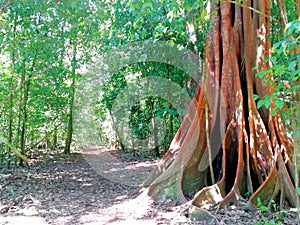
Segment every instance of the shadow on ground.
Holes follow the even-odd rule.
[[[123,162],[119,160],[107,160],[107,156],[108,152],[102,153],[104,157],[99,160],[99,152],[94,151],[83,157],[82,154],[74,154],[67,158],[48,160],[31,165],[29,169],[19,169],[15,171],[5,171],[0,174],[0,224],[73,224],[107,224],[117,220],[118,216],[118,208],[114,208],[117,204],[136,198],[140,191],[140,187],[138,186],[149,173],[154,165],[153,163],[139,162]]]

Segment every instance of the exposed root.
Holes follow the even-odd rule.
[[[218,209],[223,206],[241,200],[246,194],[251,195],[248,206],[252,206],[260,198],[263,203],[271,208],[271,203],[274,199],[281,207],[288,206],[295,207],[297,200],[294,181],[293,164],[293,156],[294,152],[293,143],[286,135],[286,128],[278,115],[273,116],[270,111],[275,106],[271,104],[270,109],[258,109],[252,95],[256,94],[262,97],[272,91],[255,76],[256,72],[264,70],[269,66],[264,57],[269,56],[270,44],[268,40],[269,22],[264,16],[250,11],[247,7],[243,8],[238,5],[223,1],[218,2],[212,1],[212,11],[216,10],[216,14],[212,15],[211,22],[215,25],[211,28],[207,44],[206,57],[207,70],[204,84],[200,84],[183,121],[168,151],[159,164],[145,183],[149,195],[156,199],[170,197],[176,198],[180,204],[192,199],[192,206],[200,207],[218,205]],[[270,11],[270,1],[259,0],[253,7],[267,15]],[[213,132],[224,127],[225,133],[220,142],[211,139]],[[220,153],[219,160],[213,160],[213,153]],[[251,6],[251,1],[245,1],[245,6]],[[201,215],[210,216],[198,208]],[[256,65],[257,71],[252,69]]]

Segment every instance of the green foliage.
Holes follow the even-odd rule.
[[[44,2],[40,0],[17,1],[12,2],[3,8],[0,17],[0,52],[1,56],[0,65],[0,135],[8,140],[9,144],[14,146],[26,155],[35,154],[38,148],[50,147],[54,149],[63,145],[67,134],[67,128],[70,116],[70,109],[72,104],[73,86],[77,89],[77,84],[80,80],[84,80],[84,70],[83,66],[92,65],[99,56],[115,47],[135,41],[148,40],[160,40],[192,49],[196,45],[201,53],[205,42],[204,38],[208,23],[207,1],[192,2],[194,1],[181,2],[169,0],[159,1],[125,1],[119,0],[110,2],[97,0],[51,1]],[[127,86],[126,74],[142,74],[141,77],[152,76],[160,76],[171,80],[179,84],[183,90],[192,95],[196,86],[187,87],[189,76],[178,69],[159,63],[154,62],[129,65],[112,76],[102,89],[103,95],[93,102],[99,123],[103,123],[106,119],[106,111],[110,111],[113,103],[117,96]],[[154,98],[151,108],[149,99],[145,99],[145,104],[136,103],[139,107],[131,112],[130,125],[136,137],[144,138],[149,134],[153,118],[164,119],[167,130],[164,149],[167,147],[180,123],[178,114],[182,115],[185,111],[177,112],[166,100]],[[0,143],[0,166],[6,163],[10,164],[16,161],[6,143]],[[191,34],[186,31],[187,22],[194,23],[198,38],[196,43],[186,43]],[[99,135],[104,138],[104,130],[99,127]],[[140,61],[147,61],[147,55],[143,54]]]
[[[145,85],[140,83],[140,80],[144,78],[144,77],[155,76],[167,78],[177,83],[182,86],[183,91],[189,90],[192,96],[192,91],[183,86],[189,77],[182,71],[172,66],[155,62],[148,62],[146,63],[140,63],[128,66],[122,69],[117,73],[111,76],[111,77],[102,88],[103,95],[100,103],[98,106],[99,111],[109,110],[111,113],[114,104],[119,94],[129,85],[134,86],[131,90],[131,96],[139,95],[139,91]],[[145,99],[134,100],[129,96],[126,97],[129,99],[124,99],[125,101],[132,102],[128,123],[131,130],[126,132],[132,132],[133,137],[143,140],[147,140],[152,133],[154,128],[152,123],[154,118],[163,120],[165,125],[166,133],[162,144],[166,147],[168,146],[180,124],[179,114],[184,114],[182,108],[181,112],[178,112],[167,99],[149,96],[144,98]],[[169,94],[170,98],[175,94],[179,94],[170,92]],[[159,126],[157,132],[165,128]],[[169,87],[167,86],[164,88],[167,93]],[[130,146],[124,146],[127,148]]]
[[[264,223],[256,222],[255,221],[255,225],[279,225],[282,223],[278,222],[276,223],[274,219],[273,221],[273,219],[269,221],[265,216],[261,216],[263,217],[261,218],[263,222]]]
[[[0,166],[16,164],[17,160],[8,146],[13,146],[26,155],[35,154],[39,148],[50,147],[54,149],[63,146],[67,135],[67,127],[70,120],[73,91],[79,82],[85,79],[85,73],[93,73],[85,68],[94,64],[100,57],[114,48],[128,43],[146,40],[163,41],[192,50],[198,49],[199,55],[203,56],[209,21],[209,14],[208,1],[177,1],[173,0],[153,1],[126,1],[122,0],[108,1],[92,0],[56,1],[28,0],[24,1],[16,0],[1,9],[0,20],[0,134],[8,143],[0,142]],[[277,108],[272,113],[281,112],[287,121],[295,107],[293,100],[294,93],[299,92],[299,65],[299,54],[293,54],[295,48],[299,47],[299,21],[294,21],[288,25],[283,38],[273,45],[273,56],[269,59],[273,65],[269,70],[258,74],[263,80],[270,73],[276,83],[274,94],[260,99],[257,95],[258,107],[269,106],[273,100]],[[128,65],[112,75],[101,89],[101,96],[97,96],[93,102],[97,120],[102,126],[98,128],[99,136],[104,139],[112,133],[105,133],[104,124],[113,105],[120,93],[132,83],[138,86],[139,79],[152,76],[165,78],[179,85],[182,92],[193,96],[196,86],[187,74],[179,69],[167,64],[155,62],[147,62],[148,54],[141,54],[140,63]],[[177,109],[166,99],[155,97],[147,98],[134,102],[128,123],[135,137],[146,139],[151,133],[154,119],[163,121],[166,131],[162,148],[167,148],[180,124],[180,117],[185,114],[185,109]],[[272,23],[272,43],[279,39],[278,25]],[[275,4],[272,8],[272,14],[278,15],[278,8]],[[191,24],[195,29],[190,32],[187,28],[187,24]],[[288,3],[287,8],[290,12],[293,5]],[[288,14],[290,20],[294,16],[294,12]],[[193,41],[189,40],[194,36],[198,37]],[[283,84],[283,79],[289,88]],[[286,106],[290,110],[283,110]],[[161,128],[157,128],[160,135]]]
[[[8,166],[15,161],[10,153],[9,146],[14,146],[28,155],[33,153],[37,147],[45,147],[50,143],[53,148],[62,145],[64,139],[70,101],[70,82],[72,78],[72,67],[79,71],[81,66],[90,61],[89,52],[96,48],[96,37],[99,32],[99,26],[106,15],[106,9],[103,3],[97,1],[97,7],[86,1],[69,1],[65,2],[49,1],[45,2],[29,0],[27,1],[14,1],[2,9],[1,18],[0,52],[1,56],[0,65],[0,136],[5,138],[9,142],[0,144],[0,168],[6,161]],[[81,57],[77,56],[76,61],[72,60],[73,43],[77,44]],[[80,78],[80,73],[76,72],[76,79]],[[102,7],[101,15],[97,10]],[[88,19],[93,17],[92,21]]]
[[[244,195],[245,198],[248,199],[250,198],[252,194],[250,193],[252,192],[246,192]]]
[[[258,225],[279,225],[284,223],[284,220],[286,217],[287,216],[286,213],[276,212],[275,216],[276,217],[272,219],[268,219],[265,215],[261,216],[262,223],[260,222],[256,222],[253,224]]]
[[[257,106],[259,108],[263,106],[267,108],[274,102],[275,106],[271,113],[273,114],[278,113],[283,117],[286,122],[290,124],[292,121],[290,120],[297,120],[297,117],[295,116],[295,112],[297,105],[298,98],[297,96],[300,91],[300,87],[299,80],[300,68],[299,66],[300,54],[296,52],[300,45],[299,33],[300,29],[300,21],[294,21],[289,23],[286,29],[283,37],[281,41],[274,43],[272,51],[272,55],[269,59],[272,65],[268,70],[261,71],[256,75],[268,84],[271,85],[274,92],[271,96],[265,96],[261,99],[259,99]],[[254,97],[256,101],[259,98],[256,94]],[[272,80],[268,79],[272,76]]]
[[[258,198],[257,201],[257,206],[263,214],[261,217],[262,223],[260,222],[255,222],[255,225],[280,225],[283,221],[284,223],[284,218],[286,217],[286,213],[282,212],[280,212],[277,210],[277,206],[274,200],[271,200],[271,203],[272,209],[275,213],[275,218],[270,219],[265,216],[268,211],[268,207],[264,205],[263,204],[260,198]],[[272,216],[272,214],[269,214],[269,216]]]
[[[261,210],[259,211],[264,212],[268,211],[268,207],[263,205],[263,204],[260,198],[258,198],[257,201],[257,207]]]

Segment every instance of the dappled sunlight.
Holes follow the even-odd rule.
[[[179,207],[170,207],[167,213],[162,210],[158,210],[155,206],[153,200],[148,196],[146,192],[144,192],[136,198],[132,199],[129,199],[124,196],[117,197],[116,199],[123,198],[125,200],[120,202],[109,207],[99,209],[97,212],[88,213],[80,218],[80,222],[90,224],[89,221],[94,221],[93,225],[94,224],[122,224],[126,225],[130,224],[147,224],[151,225],[162,224],[166,224],[160,221],[174,221],[167,224],[186,224],[187,222],[186,218],[184,217],[180,219],[178,215],[178,211]]]
[[[116,201],[121,200],[113,200],[120,195],[125,198],[128,192],[122,186],[112,183],[95,173],[85,161],[79,158],[74,159],[70,158],[59,161],[54,161],[42,166],[31,167],[30,171],[20,171],[16,174],[0,174],[0,182],[1,186],[0,193],[0,214],[4,213],[0,223],[10,222],[7,224],[48,224],[41,222],[42,219],[37,222],[40,216],[49,218],[53,221],[57,221],[53,224],[66,224],[70,221],[78,220],[76,215],[86,214],[84,212],[100,208],[104,205],[107,207],[112,205]],[[28,217],[24,223],[15,222],[20,217]],[[78,224],[73,222],[69,224]]]
[[[99,209],[97,212],[90,213],[81,217],[79,221],[85,223],[91,220],[95,221],[94,217],[98,217],[97,222],[101,222],[104,224],[110,224],[117,221],[118,219],[118,223],[124,221],[126,221],[128,225],[130,220],[132,222],[137,222],[143,218],[149,211],[151,211],[150,207],[151,201],[149,197],[143,196],[144,197],[139,197],[135,199],[128,199],[117,204],[115,204],[109,207]],[[139,222],[144,224],[147,220],[142,220],[144,221]],[[150,221],[154,222],[154,220],[150,218]],[[156,223],[151,223],[154,224]]]
[[[117,155],[115,151],[110,150],[102,146],[94,146],[84,150],[82,154],[84,158],[95,171],[98,174],[114,182],[131,186],[140,186],[149,175],[155,166],[157,161],[148,161],[144,162],[140,161],[126,161]]]
[[[1,174],[0,177],[1,184],[6,192],[10,191],[9,187],[13,188],[14,192],[20,195],[15,205],[7,210],[0,219],[0,224],[56,224],[61,224],[65,225],[72,224],[95,224],[99,225],[110,224],[147,224],[155,225],[159,223],[158,221],[172,221],[176,217],[181,218],[173,207],[175,206],[175,202],[171,202],[171,206],[167,211],[163,208],[159,209],[145,192],[141,195],[138,187],[122,186],[121,184],[112,182],[99,175],[86,163],[84,159],[76,158],[76,162],[74,159],[66,159],[59,161],[55,161],[41,167],[32,168],[26,175],[20,172],[18,175],[11,175]],[[146,170],[152,167],[156,163],[147,161],[141,162],[124,162],[125,171],[139,177],[137,170],[142,169]],[[0,196],[0,210],[7,206],[7,201]],[[119,176],[128,179],[126,172]],[[118,174],[123,170],[119,167]],[[134,164],[137,167],[135,171]],[[135,180],[132,176],[130,179]],[[175,222],[172,224],[179,224]]]
[[[39,164],[34,165],[27,171],[19,171],[15,174],[0,174],[0,209],[3,213],[0,219],[0,224],[66,224],[153,224],[157,224],[157,220],[164,220],[168,217],[170,221],[175,216],[175,212],[158,212],[152,201],[145,193],[137,198],[141,191],[138,186],[123,186],[122,184],[105,179],[105,176],[99,176],[89,164],[81,157],[71,155],[70,158],[49,162],[43,165]],[[121,179],[137,183],[141,181],[140,175],[149,173],[156,161],[125,161],[122,168],[118,167],[119,163],[110,165],[112,169],[116,165],[115,172],[105,171],[108,173],[113,173]]]

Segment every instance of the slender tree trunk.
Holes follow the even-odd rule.
[[[16,58],[16,21],[14,18],[13,25],[13,31],[12,29],[13,35],[13,41],[12,60],[12,72],[9,87],[10,93],[13,93],[10,95],[9,104],[9,109],[8,128],[8,142],[11,144],[13,141],[13,119],[14,115],[13,111],[14,105],[14,93],[13,95],[14,89],[15,70]],[[7,157],[10,158],[10,152],[12,152],[8,149],[7,153],[8,153]],[[8,165],[6,166],[10,167],[10,160],[7,160]]]
[[[286,9],[285,5],[284,0],[278,0],[277,3],[278,3],[279,11],[279,19],[280,23],[281,31],[284,32],[286,25],[288,22],[287,14],[286,13]]]
[[[70,94],[70,105],[68,118],[67,137],[66,139],[64,153],[66,154],[70,154],[70,150],[72,141],[73,129],[73,111],[75,92],[76,73],[76,67],[77,62],[76,61],[77,47],[76,43],[74,43],[73,48],[72,66],[72,70],[71,72],[72,76],[72,80]]]
[[[152,112],[152,124],[153,132],[154,148],[155,154],[158,158],[160,155],[159,148],[158,144],[159,146],[158,135],[158,130],[156,122],[155,114],[154,110],[155,110],[154,106],[155,102],[156,101],[151,98],[150,97],[148,103],[149,101],[150,108]]]
[[[18,121],[18,127],[17,136],[19,139],[19,141],[17,143],[17,147],[21,149],[22,149],[22,144],[23,140],[22,136],[25,134],[22,134],[23,126],[22,127],[24,116],[24,101],[25,85],[22,85],[23,84],[25,84],[26,74],[25,61],[23,58],[22,66],[21,79],[21,88],[19,98],[20,96],[19,103]],[[20,163],[21,165],[21,162]]]
[[[25,61],[23,60],[22,64],[21,81],[20,80],[21,85],[19,98],[19,102],[18,119],[18,126],[17,137],[20,138],[18,142],[17,143],[17,148],[20,148],[21,140],[21,132],[22,128],[21,127],[23,112],[23,108],[24,88],[25,88],[23,84],[25,83],[26,74]]]
[[[58,127],[59,126],[55,125],[53,135],[53,143],[51,147],[53,148],[50,150],[55,150],[57,148],[58,140]]]
[[[14,105],[13,102],[14,98],[13,96],[15,95],[11,95],[9,103],[9,118],[8,135],[8,142],[11,143],[12,143],[13,139],[13,109]],[[10,83],[10,91],[13,91],[14,85],[14,73],[13,71]],[[13,63],[14,65],[14,62]]]
[[[29,74],[27,82],[25,79],[26,75],[25,66],[24,64],[24,69],[22,77],[22,81],[23,79],[25,83],[24,86],[24,93],[22,105],[22,117],[23,115],[22,121],[20,146],[20,154],[25,155],[26,136],[26,129],[28,116],[27,113],[27,107],[30,89],[30,82],[36,62],[37,58],[37,54],[36,52],[30,69],[29,72]],[[23,161],[21,158],[18,165],[23,166]]]
[[[120,131],[117,125],[113,115],[112,114],[111,110],[109,110],[109,115],[112,121],[112,125],[115,132],[115,136],[117,141],[119,141],[120,146],[123,152],[124,150],[125,152],[125,148],[129,146],[125,146],[123,142],[125,141],[120,137],[123,137],[119,135],[124,132],[123,131],[122,128]],[[111,144],[110,142],[109,144]]]
[[[14,18],[13,27],[13,43],[12,62],[12,73],[10,83],[10,92],[13,93],[14,85],[15,73],[16,55],[16,33],[15,35],[16,29],[16,21]],[[11,94],[9,104],[9,121],[8,134],[8,142],[11,143],[12,143],[13,139],[13,130],[12,126],[13,122],[13,109],[14,105],[13,104],[14,96],[15,95]]]
[[[24,95],[22,105],[22,122],[21,129],[20,146],[21,154],[24,155],[25,153],[26,135],[26,127],[28,115],[27,114],[27,105],[29,93],[30,82],[29,79],[26,83],[24,90]],[[23,165],[23,161],[21,158],[19,164],[21,166]]]

